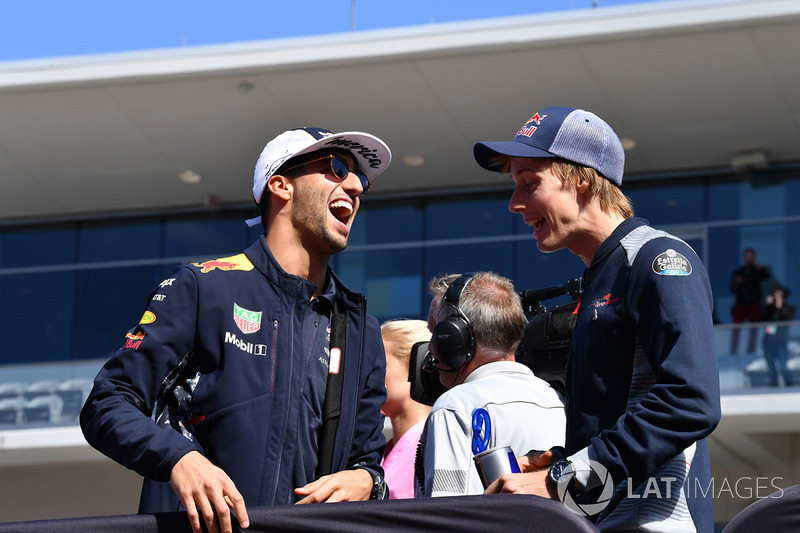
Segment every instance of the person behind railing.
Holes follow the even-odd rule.
[[[776,286],[766,298],[764,308],[761,315],[761,321],[770,322],[765,328],[762,342],[762,346],[768,369],[771,386],[778,386],[778,370],[780,372],[786,385],[791,387],[794,383],[787,365],[788,357],[788,341],[789,327],[779,323],[793,320],[795,315],[795,308],[786,302],[789,292],[784,286]]]
[[[730,289],[735,295],[735,304],[731,309],[733,324],[740,324],[746,321],[753,322],[759,321],[762,309],[762,297],[761,282],[770,277],[769,271],[757,261],[756,253],[753,248],[746,248],[743,252],[743,264],[732,273],[730,284]],[[748,354],[755,353],[758,334],[758,327],[749,328]],[[731,344],[730,349],[732,354],[736,354],[738,350],[738,343],[741,327],[735,327],[731,333]]]

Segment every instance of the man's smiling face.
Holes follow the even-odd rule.
[[[527,158],[511,157],[509,171],[516,186],[509,202],[509,211],[522,215],[524,223],[533,228],[538,249],[543,252],[551,252],[570,247],[576,231],[579,212],[576,187],[559,176],[552,170],[551,159],[543,158]]]
[[[360,198],[363,188],[358,177],[352,172],[342,181],[331,172],[331,162],[328,157],[302,166],[300,172],[292,181],[294,186],[293,209],[293,223],[305,243],[325,254],[335,254],[345,249],[352,225],[360,204]],[[351,168],[355,168],[355,162],[350,152],[337,152],[338,156],[346,160]],[[321,153],[317,157],[322,157],[327,154]]]

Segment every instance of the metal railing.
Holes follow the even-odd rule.
[[[800,321],[775,323],[764,322],[737,324],[717,324],[714,329],[719,365],[721,390],[724,395],[763,390],[778,392],[792,385],[800,389]],[[69,363],[0,366],[0,430],[57,425],[77,425],[79,412],[91,388],[93,379],[106,360],[89,360]],[[769,371],[766,348],[778,334],[786,335],[786,375],[777,368],[774,374]]]
[[[720,384],[723,393],[733,393],[769,387],[779,390],[789,385],[800,386],[800,321],[787,321],[785,322],[761,322],[733,324],[719,324],[715,326],[715,338],[720,371]],[[774,373],[769,369],[771,347],[784,343],[786,352],[786,374],[780,368],[774,367]]]

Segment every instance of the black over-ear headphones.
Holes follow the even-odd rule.
[[[435,359],[448,367],[455,369],[469,362],[475,356],[475,339],[470,322],[459,307],[459,302],[464,289],[474,277],[475,273],[467,273],[458,277],[450,284],[443,298],[441,305],[446,305],[450,310],[450,314],[435,325],[429,347],[430,352]]]

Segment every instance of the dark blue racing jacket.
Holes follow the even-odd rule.
[[[263,236],[241,255],[180,266],[152,292],[140,323],[127,333],[124,344],[100,371],[81,415],[81,426],[88,443],[108,456],[145,477],[139,512],[148,513],[178,510],[179,502],[168,483],[173,466],[188,452],[197,450],[229,475],[249,506],[289,504],[297,500],[292,489],[314,480],[317,456],[297,447],[309,440],[298,413],[311,407],[302,390],[310,359],[319,357],[303,344],[303,320],[316,285],[297,276],[287,274],[274,259]],[[384,444],[382,405],[385,399],[385,361],[378,321],[367,314],[365,297],[348,289],[329,269],[328,275],[346,319],[341,415],[335,438],[332,461],[332,472],[363,466],[378,470]]]
[[[707,439],[721,418],[718,368],[712,317],[712,293],[705,268],[691,247],[682,240],[649,226],[643,218],[633,218],[624,220],[601,245],[585,273],[585,284],[577,315],[567,369],[567,415],[566,450],[577,469],[579,481],[589,487],[596,486],[600,499],[589,508],[600,531],[713,531],[712,486]]]

